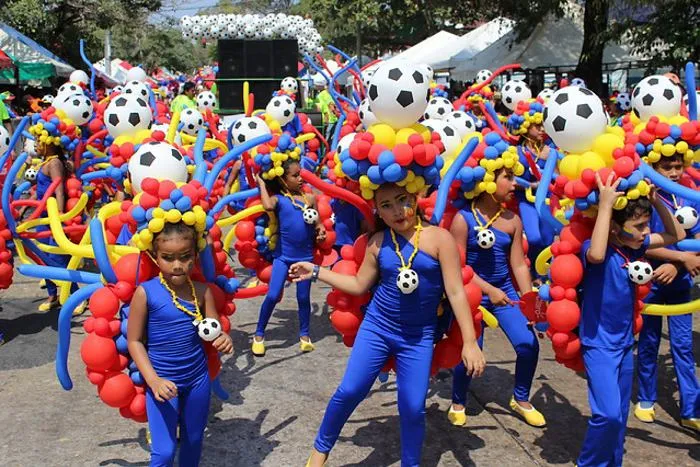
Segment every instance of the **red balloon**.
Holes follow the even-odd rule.
[[[128,407],[130,411],[134,416],[138,416],[145,415],[146,411],[146,398],[144,394],[136,394],[132,400]]]
[[[556,331],[564,332],[568,332],[577,327],[580,321],[580,310],[577,304],[573,301],[564,299],[552,302],[548,307],[546,312],[547,320],[552,328]]]
[[[408,144],[404,143],[400,143],[395,145],[392,151],[394,155],[396,163],[397,163],[403,167],[408,166],[412,162],[413,158],[413,151],[412,147]]]
[[[462,269],[462,276],[463,284],[467,284],[467,283],[471,282],[474,276],[474,272],[471,266],[465,265]]]
[[[621,157],[614,162],[613,169],[616,174],[620,177],[627,177],[635,170],[634,162],[631,158],[627,157]]]
[[[241,221],[236,224],[235,231],[236,239],[244,241],[253,241],[255,238],[255,224],[251,221]]]
[[[113,367],[114,365],[119,363],[118,354],[115,343],[111,338],[101,337],[94,333],[87,335],[81,346],[80,352],[83,360],[87,367],[93,370],[106,371]]]
[[[470,282],[464,285],[465,293],[473,315],[477,311],[479,306],[480,306],[483,295],[482,291],[477,285]]]
[[[342,339],[345,346],[350,347],[352,347],[356,338],[356,335],[343,335]]]
[[[157,275],[157,268],[153,262],[144,254],[133,253],[124,256],[118,260],[114,267],[115,273],[119,281],[125,281],[133,285],[144,282]],[[138,278],[136,275],[138,270]]]
[[[369,237],[366,233],[357,238],[353,246],[354,260],[357,265],[361,265],[364,259]]]
[[[346,275],[350,275],[354,276],[357,272],[358,268],[355,262],[345,260],[341,260],[334,265],[332,269],[335,272]]]
[[[272,265],[267,265],[267,266],[258,271],[258,277],[261,282],[268,284],[271,278],[272,269]]]
[[[99,389],[98,393],[100,398],[108,405],[115,408],[119,408],[128,406],[136,395],[134,385],[129,376],[123,373],[117,373],[108,376],[103,384]]]
[[[113,318],[118,313],[120,304],[119,300],[112,290],[108,287],[104,287],[99,289],[92,294],[89,300],[89,308],[94,318],[102,318],[109,320]]]
[[[371,228],[374,226],[374,217],[370,205],[363,199],[359,196],[349,191],[332,184],[327,183],[312,173],[305,169],[301,171],[302,178],[308,183],[325,194],[338,199],[345,201],[354,206],[362,213]]]
[[[105,374],[102,372],[91,371],[87,369],[86,368],[86,373],[89,380],[93,385],[99,386],[103,384],[105,380]]]
[[[330,205],[331,204],[319,202],[317,208],[318,206],[318,212],[321,219],[323,219],[330,218],[333,212]]]
[[[120,301],[126,302],[130,302],[131,299],[135,290],[135,286],[125,281],[118,281],[112,288],[114,293]]]
[[[354,311],[335,310],[331,314],[331,322],[334,328],[342,335],[356,335],[363,317],[361,313]]]
[[[214,284],[209,283],[208,286],[213,296],[214,300],[215,308],[219,314],[222,314],[222,310],[224,310],[228,301],[225,293],[221,288]]]
[[[354,259],[354,248],[350,245],[345,245],[341,248],[340,255],[343,260],[347,260],[350,261]]]
[[[572,254],[563,254],[554,258],[551,265],[550,273],[553,283],[566,289],[575,287],[583,278],[583,266],[581,260],[576,256]]]
[[[463,345],[463,341],[460,328],[457,322],[453,322],[447,334],[447,338],[450,342],[450,344],[457,347],[461,349]]]
[[[440,368],[454,368],[461,361],[461,348],[450,344],[448,340],[443,339],[442,341],[438,342],[434,349],[433,358],[433,362]]]

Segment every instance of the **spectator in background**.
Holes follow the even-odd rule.
[[[174,98],[172,102],[170,107],[171,113],[180,112],[187,108],[191,108],[196,109],[196,101],[195,103],[194,98],[196,91],[196,85],[192,82],[186,82],[183,87],[183,93]]]
[[[13,94],[8,92],[0,94],[0,121],[11,135],[13,131],[11,120],[11,116],[9,111],[5,103],[6,99],[10,100],[14,98]]]

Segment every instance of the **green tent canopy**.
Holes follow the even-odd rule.
[[[21,82],[33,81],[42,81],[57,76],[68,77],[74,68],[42,46],[4,23],[0,22],[0,50],[6,54],[12,61],[12,67],[0,70],[0,81],[15,81],[15,67],[19,68]]]

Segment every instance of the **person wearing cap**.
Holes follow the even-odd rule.
[[[170,109],[172,113],[178,112],[182,112],[185,108],[191,108],[196,109],[197,107],[196,103],[194,100],[196,89],[194,82],[186,82],[183,87],[183,93],[174,98],[171,104]]]

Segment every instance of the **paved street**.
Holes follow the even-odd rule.
[[[318,350],[303,356],[298,350],[294,293],[288,292],[273,316],[266,337],[268,352],[265,358],[254,358],[248,349],[261,299],[240,301],[233,322],[234,355],[223,363],[222,382],[231,395],[228,401],[213,400],[202,460],[204,466],[304,466],[327,402],[342,377],[349,351],[330,325],[324,298],[329,289],[315,284],[313,291],[312,335]],[[146,466],[149,456],[144,426],[125,420],[98,399],[95,388],[86,380],[78,349],[84,336],[80,318],[75,319],[69,367],[76,387],[69,393],[61,389],[54,373],[57,313],[41,314],[34,310],[44,297],[35,280],[17,276],[11,290],[0,292],[0,326],[8,341],[0,350],[0,464],[10,466]],[[445,418],[451,391],[451,376],[442,371],[432,383],[427,402],[427,432],[422,465],[431,466],[481,465],[486,466],[572,465],[580,446],[589,416],[585,380],[554,362],[549,341],[541,340],[540,362],[531,400],[545,415],[549,423],[545,429],[529,428],[511,413],[507,405],[513,385],[514,353],[500,330],[486,330],[486,354],[489,366],[484,377],[473,385],[468,411],[468,427],[454,428]],[[663,341],[660,359],[662,366],[659,388],[663,396],[657,406],[658,422],[652,425],[641,424],[630,414],[626,446],[626,465],[697,465],[700,460],[700,438],[679,427],[676,389],[667,342]],[[378,383],[347,424],[330,459],[328,466],[355,465],[382,466],[400,464],[399,429],[394,376],[385,384]],[[700,356],[700,317],[695,320],[695,354]]]

